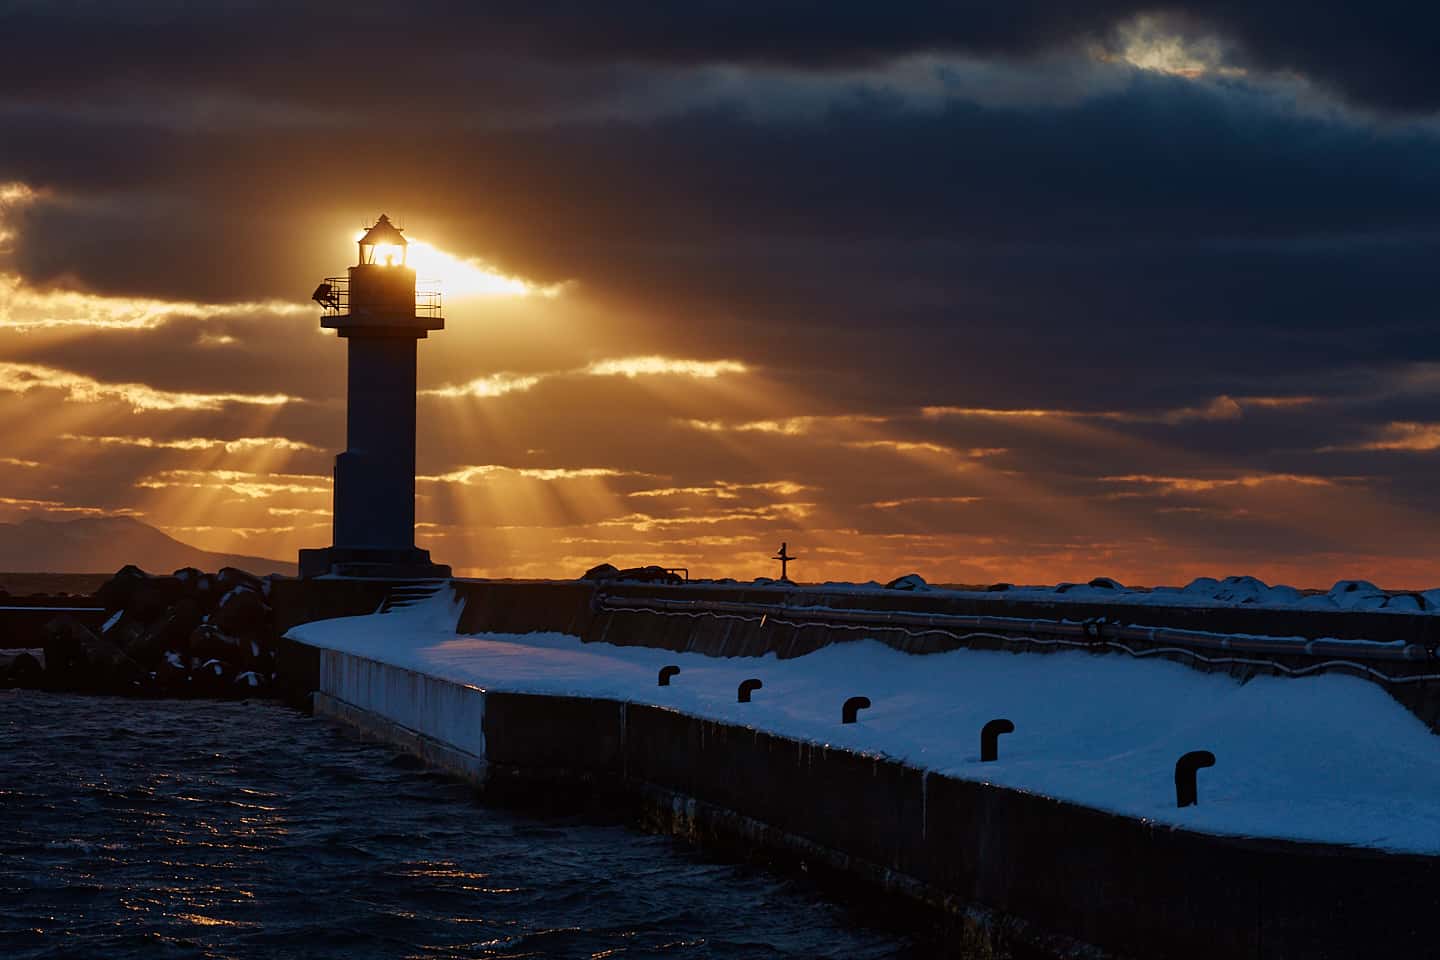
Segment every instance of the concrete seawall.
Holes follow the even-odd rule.
[[[804,864],[867,891],[887,893],[938,920],[955,943],[1010,956],[1221,957],[1307,958],[1432,955],[1438,938],[1431,920],[1440,904],[1440,859],[1337,846],[1224,838],[1164,827],[1005,788],[936,775],[910,766],[650,706],[612,700],[485,691],[351,655],[294,644],[288,652],[293,669],[308,671],[317,713],[334,717],[471,781],[493,798],[529,804],[594,799],[648,827],[712,846]]]
[[[796,590],[782,587],[708,584],[666,585],[577,581],[459,581],[453,587],[466,606],[458,626],[460,633],[560,632],[594,642],[641,646],[717,656],[802,656],[828,645],[868,636],[908,653],[925,654],[966,647],[1041,654],[1081,646],[1098,655],[1158,657],[1206,672],[1225,672],[1241,680],[1260,675],[1310,675],[1316,672],[1340,672],[1376,682],[1434,731],[1440,732],[1440,616],[1408,613],[1249,608],[1140,607],[1130,604],[1036,602],[895,591]],[[384,581],[338,580],[276,581],[271,596],[281,631],[312,620],[372,613],[385,602],[390,587]]]
[[[436,766],[475,783],[484,782],[486,749],[484,731],[485,695],[477,689],[361,658],[330,651],[319,651],[315,712],[331,716],[390,741]]]

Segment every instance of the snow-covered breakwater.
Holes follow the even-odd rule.
[[[312,623],[289,634],[320,651],[322,705],[407,747],[455,739],[450,712],[429,704],[437,696],[469,697],[468,748],[482,783],[537,783],[542,791],[607,786],[664,830],[789,854],[974,920],[994,938],[1097,946],[1105,952],[1147,956],[1417,956],[1430,950],[1419,920],[1440,905],[1440,817],[1431,808],[1440,786],[1440,759],[1432,736],[1376,685],[1345,676],[1253,680],[1245,685],[1170,663],[1066,653],[1048,658],[966,649],[915,658],[875,642],[835,644],[796,658],[711,656],[550,636],[456,635],[462,603],[444,595],[398,613]],[[1188,749],[1212,749],[1220,762],[1202,773],[1199,806],[1176,809],[1171,778],[1175,757]],[[978,727],[999,715],[1016,721],[994,764],[978,762]],[[857,693],[873,701],[856,724],[840,724],[840,704]],[[764,681],[749,704],[736,702],[736,685],[749,676]],[[658,667],[680,666],[669,687],[657,686]]]
[[[930,654],[957,649],[997,649],[1034,654],[1081,650],[1124,658],[1172,660],[1199,671],[1225,673],[1242,682],[1262,676],[1303,677],[1334,673],[1372,680],[1434,730],[1440,730],[1440,616],[1415,610],[1298,608],[1264,602],[1243,603],[1226,591],[1238,585],[1224,583],[1213,603],[1145,604],[1120,600],[1131,592],[1101,587],[1078,588],[1041,600],[998,591],[983,593],[838,585],[810,586],[698,582],[674,584],[573,581],[456,581],[453,588],[465,602],[458,629],[461,634],[555,632],[595,642],[702,653],[718,657],[775,655],[782,659],[805,655],[830,645],[868,637],[908,653]],[[383,582],[337,581],[275,581],[271,596],[282,629],[323,617],[372,612],[389,601]]]

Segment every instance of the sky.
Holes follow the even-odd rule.
[[[279,557],[329,543],[330,465],[344,441],[345,345],[320,328],[311,290],[355,261],[356,230],[383,212],[405,225],[420,273],[443,281],[447,330],[419,344],[418,543],[465,575],[574,577],[597,562],[686,566],[695,577],[776,575],[770,555],[787,540],[798,579],[1055,582],[1103,575],[1142,585],[1245,573],[1309,588],[1356,576],[1399,588],[1440,584],[1440,351],[1434,335],[1435,260],[1440,247],[1440,74],[1432,49],[1440,16],[1421,5],[1315,2],[738,2],[220,3],[0,1],[0,520],[132,514],[200,548]]]

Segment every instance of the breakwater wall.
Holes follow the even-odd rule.
[[[340,720],[468,779],[496,799],[530,804],[592,799],[654,829],[713,846],[805,865],[864,890],[889,894],[940,921],[951,945],[975,950],[974,956],[1205,958],[1223,957],[1316,958],[1431,955],[1436,938],[1430,918],[1440,906],[1440,859],[1337,846],[1220,837],[1160,826],[997,786],[942,776],[906,765],[641,704],[613,700],[486,691],[352,655],[295,644],[293,666],[307,671],[317,713]]]
[[[1169,659],[1206,672],[1223,671],[1243,680],[1258,675],[1302,676],[1328,672],[1346,673],[1376,682],[1436,732],[1440,732],[1440,615],[1399,611],[1141,605],[1123,602],[1039,600],[1013,596],[697,582],[677,585],[615,581],[458,580],[453,587],[465,602],[461,633],[557,632],[596,641],[722,656],[800,656],[830,644],[868,636],[908,653],[921,654],[966,647],[1036,653],[1079,648],[1098,654]],[[42,682],[53,689],[118,689],[109,681],[135,674],[140,692],[152,695],[293,695],[284,669],[271,670],[271,640],[295,625],[321,619],[375,613],[435,585],[380,580],[271,578],[264,582],[237,571],[146,579],[128,568],[106,585],[109,598],[65,598],[60,607],[35,597],[0,609],[0,648],[36,649],[58,636],[73,649],[66,661],[100,663],[88,676],[47,668]],[[224,598],[243,608],[251,593],[262,598],[264,629],[233,612],[221,615],[216,631],[191,636],[201,614]],[[123,610],[118,627],[96,642],[102,621]],[[189,604],[175,605],[206,584],[219,588]],[[212,677],[202,667],[218,657],[223,673]],[[0,684],[17,682],[0,662]],[[242,676],[259,683],[230,689]]]
[[[1397,612],[1224,607],[1172,607],[1096,602],[1048,602],[934,593],[708,584],[673,585],[578,581],[457,581],[454,588],[466,604],[458,628],[461,633],[559,632],[593,642],[643,646],[717,656],[801,656],[829,644],[870,637],[909,653],[924,654],[966,647],[1036,653],[1081,648],[1096,654],[1169,659],[1206,672],[1223,671],[1241,680],[1258,675],[1302,676],[1335,671],[1375,681],[1434,731],[1440,732],[1440,616]],[[276,580],[270,595],[281,630],[316,619],[372,613],[384,606],[392,586],[378,580]]]
[[[88,602],[45,602],[22,604],[12,602],[0,604],[0,648],[42,648],[46,626],[60,617],[71,618],[91,629],[98,630],[105,619],[105,609]]]

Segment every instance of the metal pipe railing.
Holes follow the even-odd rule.
[[[1211,651],[1316,658],[1342,656],[1354,659],[1390,662],[1423,662],[1433,659],[1433,653],[1421,644],[1388,644],[1224,634],[1178,628],[1148,627],[1109,623],[1102,618],[1082,621],[1029,619],[994,616],[863,610],[716,600],[689,600],[650,598],[613,598],[602,593],[597,598],[598,609],[622,612],[627,610],[697,615],[757,616],[761,623],[771,618],[795,626],[871,627],[952,634],[957,630],[997,634],[1003,639],[1027,640],[1011,633],[1077,639],[1076,646],[1131,642],[1175,644]]]

